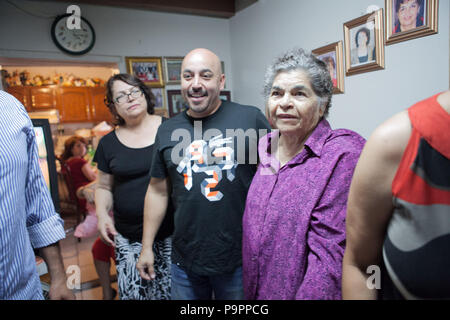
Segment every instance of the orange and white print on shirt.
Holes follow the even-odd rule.
[[[217,190],[213,190],[222,179],[222,171],[227,171],[227,180],[233,181],[235,177],[235,170],[238,164],[234,159],[234,150],[228,145],[233,144],[233,137],[223,138],[223,134],[212,138],[209,142],[202,140],[195,140],[185,150],[185,156],[178,166],[177,171],[184,176],[184,185],[187,190],[191,190],[193,183],[192,172],[197,173],[204,172],[210,177],[203,180],[200,185],[202,194],[210,201],[220,201],[223,197],[223,193]],[[214,161],[209,161],[209,153],[215,158]]]

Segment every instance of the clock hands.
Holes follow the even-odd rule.
[[[73,54],[81,54],[85,53],[91,49],[95,40],[95,34],[92,28],[89,23],[85,24],[85,21],[82,21],[81,28],[75,29],[67,29],[67,17],[60,17],[55,20],[52,26],[52,37],[58,47],[64,51]]]

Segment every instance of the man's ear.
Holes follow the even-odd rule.
[[[220,76],[220,90],[222,91],[224,89],[225,85],[225,79],[226,81],[225,76],[226,75],[222,74]]]

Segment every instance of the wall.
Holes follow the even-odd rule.
[[[0,0],[0,57],[28,58],[118,63],[120,71],[126,71],[124,56],[181,56],[191,49],[197,47],[206,47],[218,53],[225,64],[227,79],[227,89],[232,91],[232,99],[238,102],[255,105],[264,110],[264,100],[261,94],[265,67],[280,53],[295,46],[310,50],[343,39],[343,23],[363,15],[369,5],[384,7],[384,0],[343,0],[339,1],[325,0],[260,0],[237,14],[231,20],[99,6],[81,5],[82,15],[88,19],[95,28],[97,36],[96,45],[90,53],[79,58],[74,58],[59,51],[52,42],[49,31],[53,18],[42,18],[37,16],[51,17],[65,12],[67,4],[11,0],[14,4],[34,14],[25,13],[4,0]],[[345,127],[355,130],[367,138],[376,126],[390,116],[420,100],[449,87],[449,0],[440,0],[439,34],[391,45],[385,48],[385,70],[345,77],[345,94],[334,96],[329,119],[334,128]]]
[[[259,0],[257,3],[240,12],[230,20],[232,69],[233,77],[234,99],[242,103],[251,104],[264,109],[264,99],[261,95],[265,68],[276,56],[293,47],[300,47],[311,50],[343,39],[343,23],[365,14],[368,7],[372,4],[384,9],[385,0],[343,0],[339,1],[325,0]],[[385,50],[385,70],[370,72],[345,78],[345,93],[334,96],[329,118],[332,127],[337,128],[345,127],[356,131],[368,138],[376,126],[392,115],[406,108],[415,102],[449,88],[449,1],[441,0],[439,14],[439,34],[387,46]]]
[[[81,13],[94,27],[96,34],[96,43],[92,51],[81,57],[73,57],[59,51],[52,41],[50,31],[54,16],[65,13],[69,3],[41,2],[18,0],[5,1],[0,0],[0,57],[25,58],[63,60],[73,61],[108,62],[118,63],[119,69],[123,72],[127,71],[124,56],[184,56],[189,50],[199,47],[206,47],[217,53],[225,63],[225,72],[228,78],[227,89],[231,89],[231,66],[229,20],[224,19],[165,13],[102,6],[80,5]]]

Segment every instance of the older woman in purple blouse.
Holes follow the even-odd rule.
[[[264,89],[267,101],[266,110],[270,122],[275,130],[261,139],[259,145],[260,165],[249,190],[243,221],[243,277],[246,299],[341,299],[341,276],[342,262],[345,246],[345,217],[348,192],[354,170],[365,140],[355,132],[345,129],[332,130],[326,119],[331,103],[333,86],[326,64],[314,56],[300,49],[288,52],[279,58],[267,70]]]

